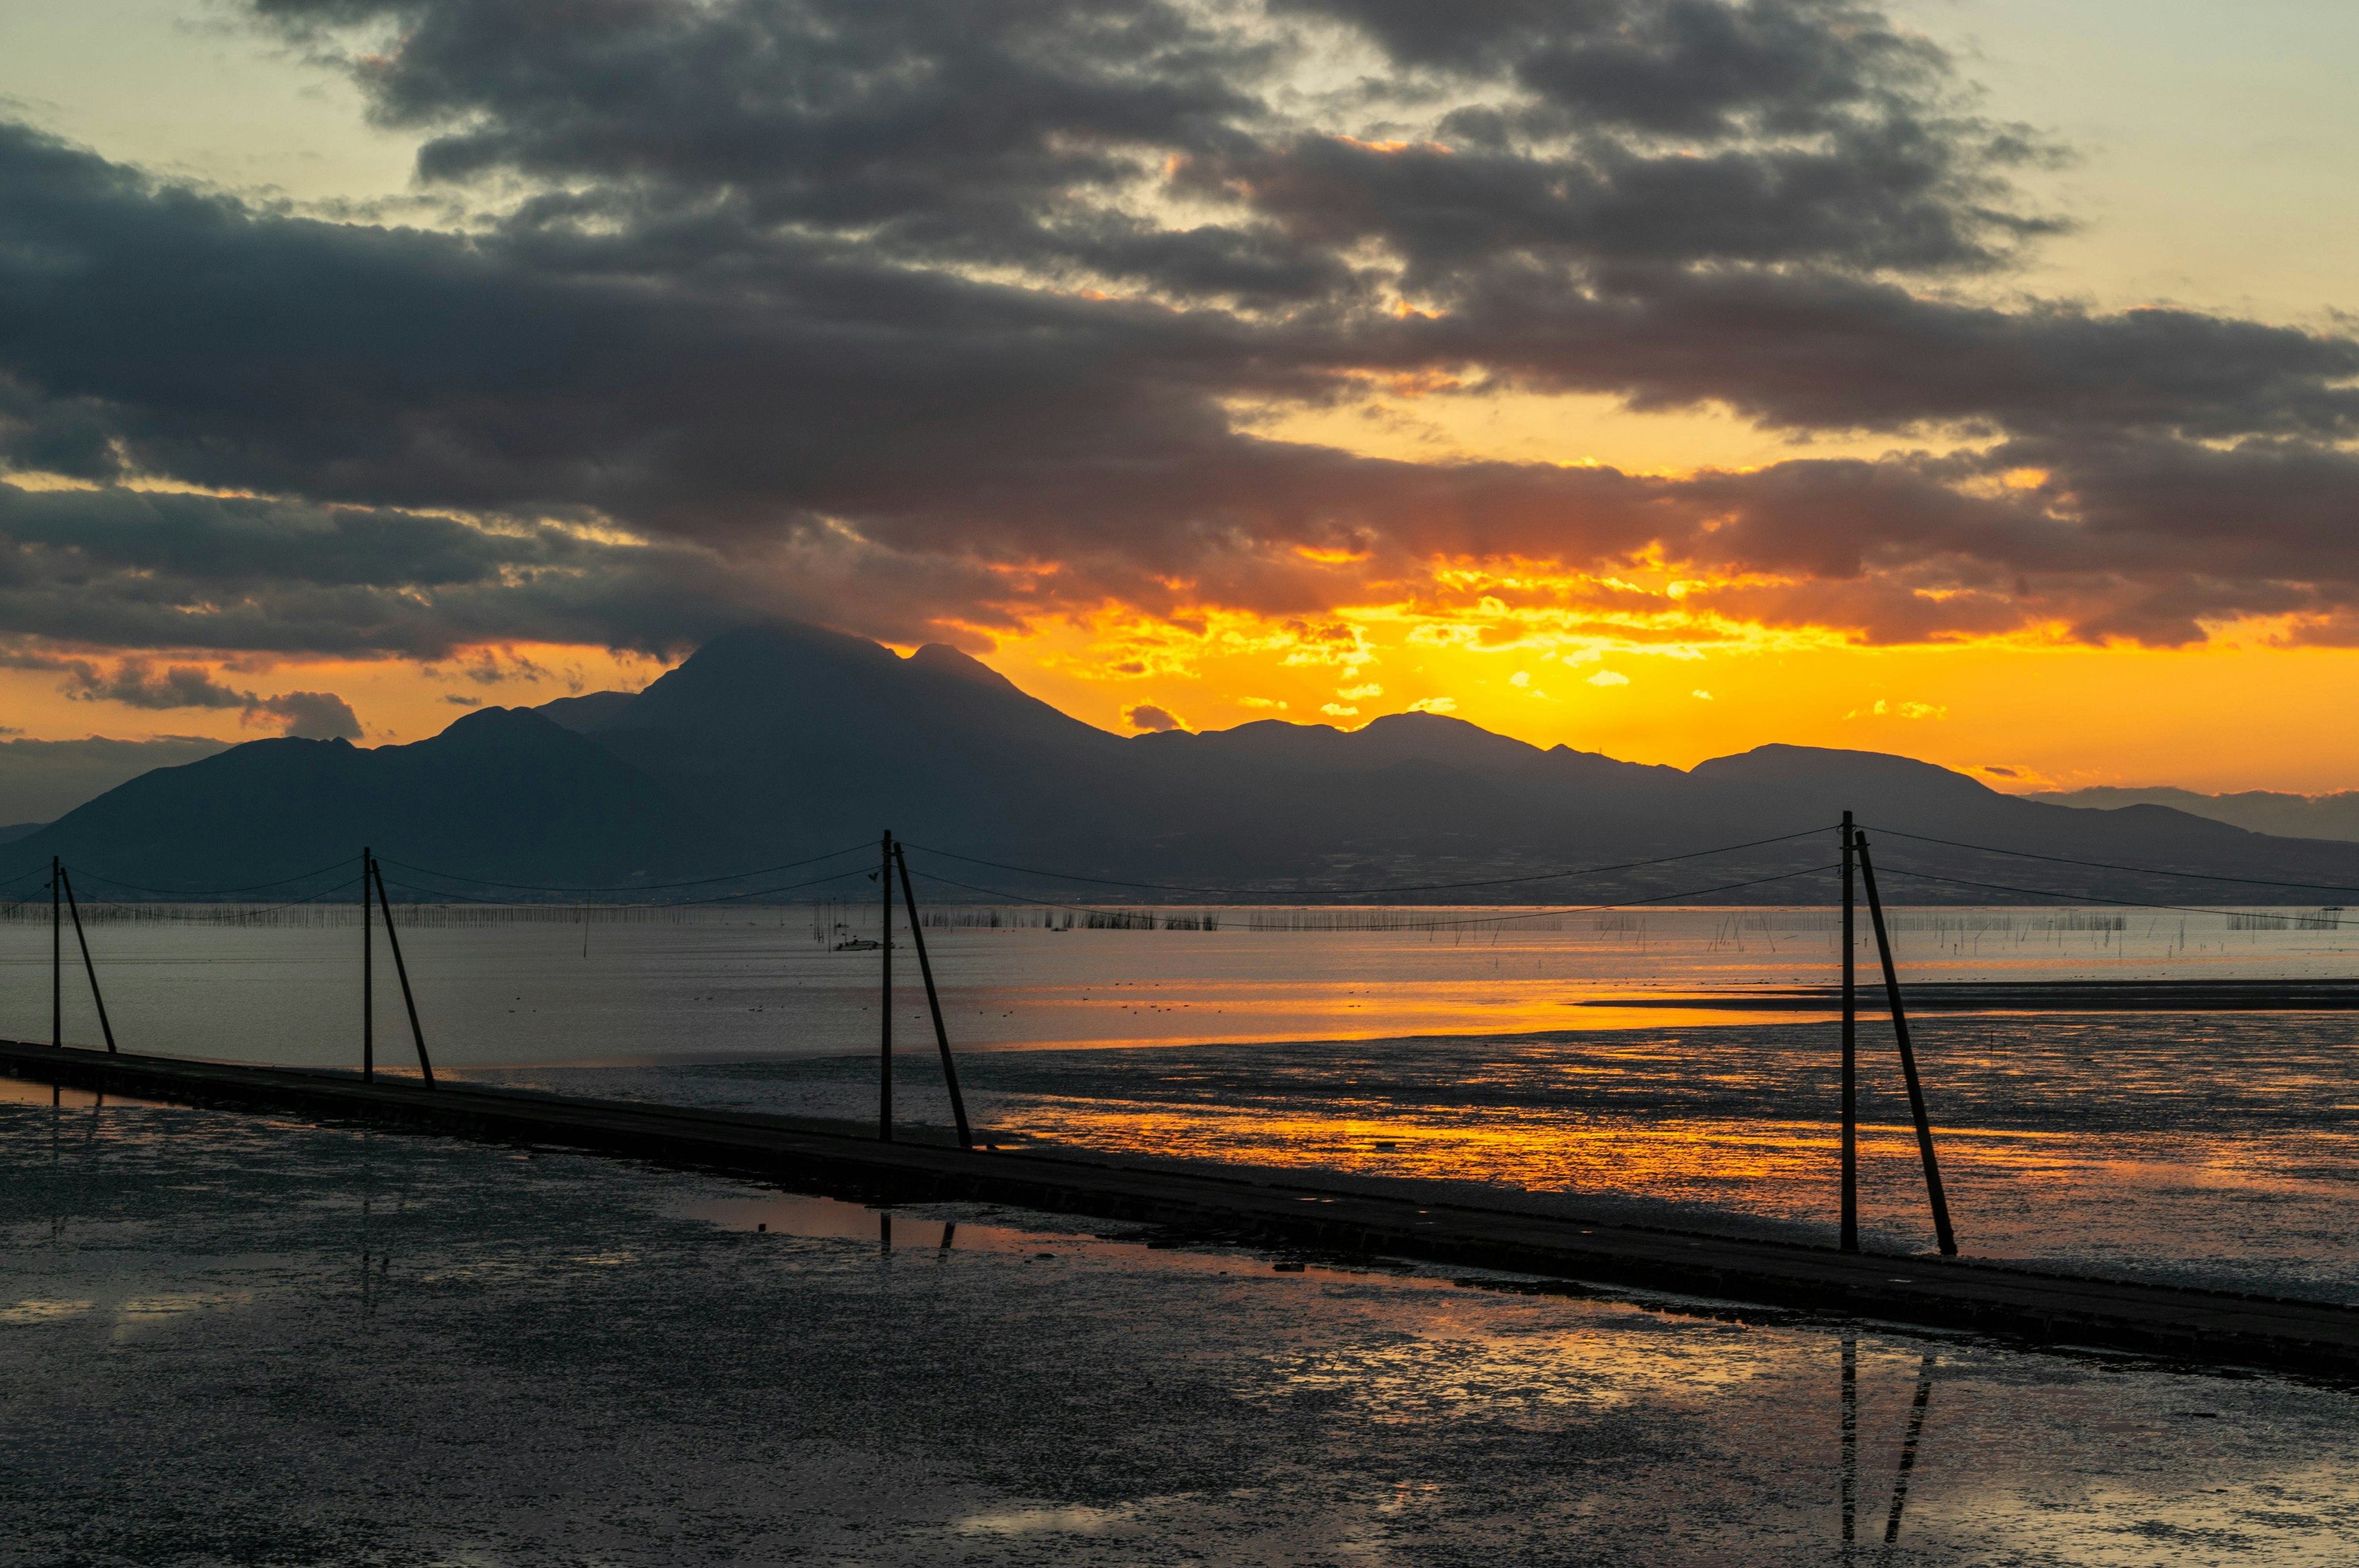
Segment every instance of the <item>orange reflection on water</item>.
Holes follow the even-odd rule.
[[[1021,1020],[1021,1037],[994,1039],[998,1048],[1123,1047],[1184,1041],[1195,1045],[1307,1039],[1343,1041],[1442,1034],[1547,1033],[1801,1022],[1823,1016],[1810,1012],[1614,1005],[1630,997],[1631,987],[1558,980],[1527,972],[1455,979],[1418,973],[1389,980],[1364,975],[1331,983],[1296,975],[1268,980],[1199,979],[1169,987],[1136,982],[994,989],[960,1000],[980,1020],[998,1015]]]
[[[1632,1194],[1679,1202],[1790,1215],[1794,1195],[1827,1184],[1837,1142],[1837,1129],[1821,1121],[1678,1119],[1644,1122],[1595,1119],[1538,1120],[1521,1111],[1467,1109],[1450,1114],[1305,1115],[1288,1108],[1048,1099],[1029,1103],[999,1124],[1031,1140],[1136,1156],[1170,1156],[1408,1179],[1480,1182],[1528,1192]],[[1916,1158],[1910,1129],[1881,1126],[1862,1129],[1862,1160],[1867,1166],[1905,1165]]]

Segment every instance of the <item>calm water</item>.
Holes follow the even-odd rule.
[[[1596,1215],[1823,1239],[1832,1231],[1835,1030],[1809,1015],[1667,1011],[1609,1005],[1636,989],[1826,981],[1837,941],[1828,911],[1683,910],[1394,931],[1256,931],[1234,911],[1218,931],[943,930],[929,935],[976,1118],[1007,1139],[1100,1148],[1143,1159],[1217,1159]],[[1935,1015],[1918,1026],[1961,1241],[1969,1252],[2107,1271],[2359,1301],[2359,1014]],[[492,1079],[604,1095],[873,1119],[877,954],[831,951],[804,911],[736,912],[680,925],[498,925],[404,932],[423,1022],[439,1065]],[[358,1060],[357,929],[99,925],[92,933],[118,1039],[130,1050],[325,1065]],[[1904,911],[1898,938],[1904,979],[2345,976],[2359,967],[2351,931],[2209,916],[2041,911]],[[1874,1244],[1899,1251],[1930,1244],[1887,1027],[1866,1026],[1865,1181]],[[0,1033],[47,1036],[47,930],[0,924]],[[896,994],[902,1116],[947,1122],[921,990]],[[379,949],[378,1059],[405,1061],[408,1026]],[[84,993],[69,987],[68,1037],[95,1042]],[[914,980],[915,954],[903,947],[896,974]],[[1484,911],[1424,912],[1479,923]]]

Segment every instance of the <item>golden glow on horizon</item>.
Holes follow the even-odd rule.
[[[2004,791],[2117,784],[2320,793],[2359,785],[2359,740],[2335,720],[2359,676],[2359,650],[2274,645],[2270,625],[2227,629],[2203,646],[2181,650],[2092,647],[2029,636],[1867,648],[1825,630],[1779,630],[1710,619],[1517,616],[1480,592],[1462,611],[1397,604],[1299,618],[1205,612],[1177,622],[1114,612],[1086,623],[1050,620],[981,655],[1027,692],[1105,730],[1129,734],[1126,711],[1151,704],[1201,730],[1269,719],[1356,727],[1388,713],[1441,712],[1520,740],[1681,766],[1773,741],[1898,752],[1958,769]],[[595,648],[519,643],[425,666],[400,662],[152,659],[156,668],[193,662],[237,691],[335,691],[357,709],[370,744],[423,740],[476,706],[530,706],[580,691],[639,688],[662,672],[661,663]],[[34,739],[202,734],[235,742],[277,732],[233,708],[146,710],[67,697],[54,671],[0,670],[0,705],[10,729]]]
[[[1834,633],[1743,628],[1726,642],[1626,638],[1598,628],[1568,632],[1484,617],[1427,618],[1393,607],[1294,622],[1206,616],[1195,630],[1114,616],[1093,625],[1049,624],[984,656],[1023,688],[1088,721],[1126,733],[1122,711],[1143,702],[1165,708],[1196,730],[1269,719],[1357,726],[1383,714],[1436,710],[1525,741],[1681,766],[1775,741],[1903,753],[1961,770],[2000,790],[2169,784],[2212,791],[2261,788],[2321,793],[2359,785],[2359,741],[2329,719],[2359,677],[2359,650],[2273,646],[2269,626],[2230,629],[2210,643],[2185,650],[2093,647],[2031,636],[1890,647],[1863,647]]]

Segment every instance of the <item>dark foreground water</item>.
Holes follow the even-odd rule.
[[[2341,1564],[2359,1559],[2354,1395],[2277,1377],[2204,1374],[1712,1303],[1538,1292],[1516,1279],[1095,1238],[1046,1216],[956,1207],[876,1213],[722,1179],[582,1156],[177,1108],[0,1104],[0,1564]]]

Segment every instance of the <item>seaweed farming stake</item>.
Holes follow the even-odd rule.
[[[1856,990],[1854,970],[1854,816],[1847,809],[1842,818],[1841,879],[1842,882],[1841,958],[1842,1018],[1841,1024],[1841,1149],[1839,1248],[1845,1253],[1858,1252],[1856,1131]]]
[[[84,931],[68,874],[60,864],[58,869],[58,874],[73,924],[95,1007],[108,1052],[116,1054],[117,1050]]]
[[[370,848],[364,845],[362,862],[361,908],[363,922],[364,1082],[373,1083],[373,946],[371,934],[371,901],[369,895],[368,872],[374,862]]]
[[[1940,1252],[1944,1256],[1956,1256],[1958,1249],[1938,1168],[1936,1155],[1885,917],[1873,872],[1865,834],[1855,834],[1859,864],[1878,948],[1899,1054],[1915,1127]]]
[[[413,1036],[425,1087],[430,1089],[436,1087],[395,926],[380,869],[372,857],[367,862],[363,890],[364,906],[369,893],[368,877],[374,879],[375,894],[384,917],[389,944]]]
[[[879,1093],[879,1141],[893,1141],[892,1100],[892,1020],[893,1000],[892,972],[893,875],[894,840],[888,828],[882,835],[879,881],[882,892],[882,921],[879,947],[881,965],[881,1036]]]
[[[960,1141],[962,1148],[973,1149],[973,1142],[957,1076],[917,906],[903,845],[894,845],[894,857],[923,980]]]

